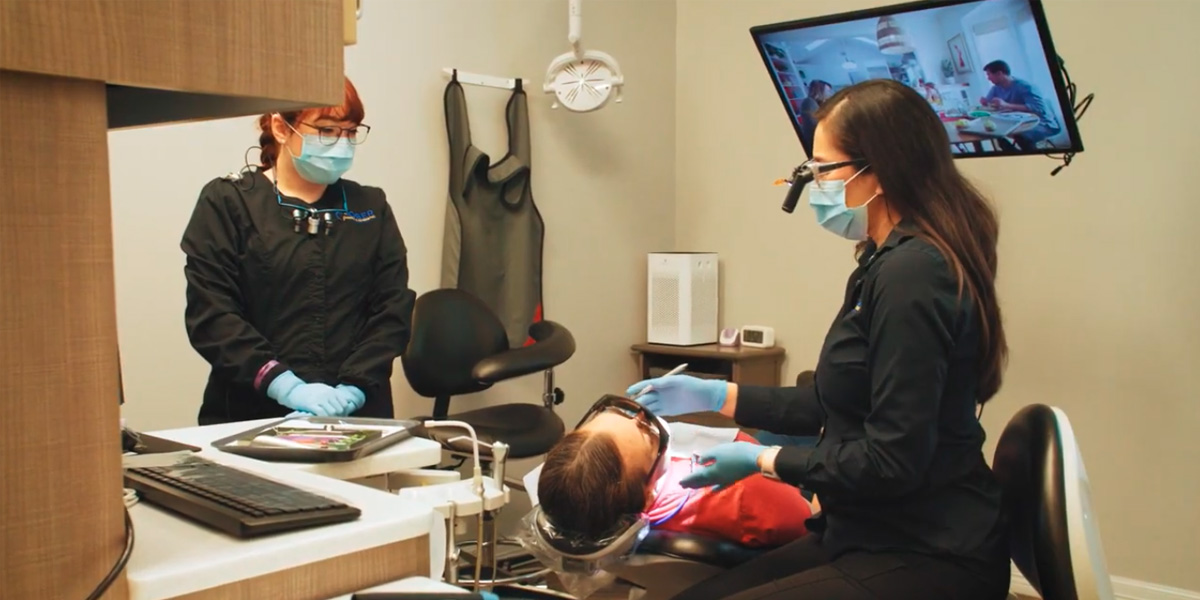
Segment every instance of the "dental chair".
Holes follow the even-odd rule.
[[[1082,456],[1069,420],[1061,409],[1035,403],[1021,409],[1010,421],[999,439],[993,461],[993,469],[1004,489],[1005,510],[1009,518],[1011,553],[1015,565],[1044,600],[1113,600],[1114,596],[1096,517],[1091,508],[1090,487]]]
[[[480,461],[496,483],[524,491],[521,481],[505,477],[505,461],[544,455],[564,434],[564,424],[553,408],[564,401],[564,391],[554,386],[553,368],[567,361],[575,351],[575,341],[570,332],[560,324],[544,320],[533,324],[528,333],[534,343],[511,349],[503,324],[487,305],[473,295],[459,289],[438,289],[424,294],[417,299],[414,307],[411,340],[401,360],[406,378],[417,395],[434,399],[432,415],[415,419],[423,423],[432,419],[462,421],[473,427],[479,442]],[[544,384],[540,403],[509,403],[450,414],[451,397],[485,391],[498,382],[543,372]],[[419,428],[415,433],[437,441],[454,457],[469,460],[475,451],[474,444],[457,429]],[[512,541],[495,539],[495,511],[488,511],[489,533],[485,552],[492,554],[497,543],[508,545]],[[499,579],[494,572],[484,583],[503,583],[522,579]],[[505,455],[493,456],[495,447],[505,447]],[[490,564],[492,556],[471,558]],[[475,582],[459,578],[458,583],[469,584]]]
[[[1063,410],[1035,403],[1022,409],[1009,421],[998,442],[993,461],[993,469],[1004,490],[1004,509],[1010,522],[1010,545],[1014,564],[1044,600],[1115,600],[1095,515],[1091,510],[1090,490],[1084,463],[1069,420]],[[613,571],[617,578],[632,585],[629,600],[666,600],[695,584],[758,556],[766,549],[751,549],[701,536],[662,531],[651,531],[625,565]]]

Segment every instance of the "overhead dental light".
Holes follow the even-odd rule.
[[[556,94],[556,101],[551,107],[556,108],[560,105],[573,112],[590,112],[603,107],[615,95],[615,102],[621,102],[621,91],[624,81],[617,61],[607,53],[592,50],[584,51],[581,47],[581,0],[569,0],[569,40],[573,50],[554,59],[547,70],[544,92]]]

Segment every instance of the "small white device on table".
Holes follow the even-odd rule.
[[[748,325],[741,328],[741,345],[746,347],[757,348],[770,348],[775,346],[775,332],[773,327],[753,325]]]
[[[718,341],[718,344],[723,347],[736,347],[739,342],[739,330],[736,328],[726,328],[721,330]]]

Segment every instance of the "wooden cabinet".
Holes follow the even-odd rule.
[[[107,132],[114,128],[231,117],[343,102],[343,0],[288,2],[257,0],[2,0],[0,6],[0,210],[13,217],[0,220],[0,362],[6,370],[0,389],[6,412],[0,422],[0,557],[4,557],[0,588],[5,598],[87,598],[121,557],[127,537],[122,499],[116,320]],[[290,596],[329,597],[414,574],[397,562],[366,577],[359,569],[328,568],[301,589],[297,572],[285,571],[278,592]],[[103,598],[125,599],[129,586],[120,572]],[[169,173],[175,167],[169,148],[160,162],[146,168]],[[236,597],[239,589],[221,587],[198,596]],[[428,538],[422,535],[403,551],[428,552]]]
[[[780,386],[785,350],[778,346],[764,349],[737,347],[724,347],[714,344],[698,346],[674,346],[644,343],[632,345],[632,349],[638,361],[639,377],[643,379],[661,376],[682,363],[688,363],[684,374],[705,378],[721,379],[739,384],[769,386]],[[669,419],[709,426],[722,427],[735,426],[731,420],[716,413],[704,413]]]

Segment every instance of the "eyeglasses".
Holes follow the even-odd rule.
[[[796,171],[796,179],[793,185],[798,183],[802,185],[811,182],[819,189],[826,189],[822,184],[833,180],[827,178],[827,173],[849,166],[858,166],[865,169],[867,165],[866,159],[854,159],[846,161],[832,162],[825,163],[809,160],[799,166]]]
[[[318,134],[319,140],[323,145],[331,146],[337,143],[339,139],[344,137],[352,145],[357,145],[363,143],[368,136],[371,129],[369,125],[359,125],[349,128],[328,125],[320,126],[309,123],[301,122],[301,124],[316,130]]]

